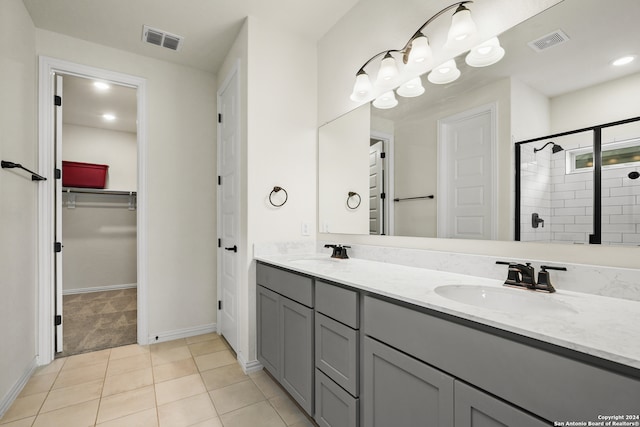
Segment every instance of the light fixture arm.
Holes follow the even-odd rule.
[[[385,50],[376,54],[366,61],[360,68],[356,74],[357,75],[364,73],[366,66],[378,57],[392,53],[399,53],[403,54],[403,62],[406,64],[411,45],[414,39],[422,35],[422,31],[432,22],[440,16],[453,8],[459,8],[463,5],[474,2],[471,0],[465,0],[456,2],[444,8],[438,12],[421,25],[408,41],[402,49]]]

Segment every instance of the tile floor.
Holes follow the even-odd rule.
[[[77,427],[98,426],[111,427],[184,426],[213,427],[258,427],[313,426],[285,392],[263,371],[245,375],[225,342],[213,333],[146,346],[132,345],[57,359],[51,364],[38,369],[19,396],[0,421],[2,427]]]

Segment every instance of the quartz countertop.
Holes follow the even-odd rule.
[[[548,294],[504,287],[503,281],[466,275],[353,258],[344,260],[331,258],[326,254],[260,255],[255,259],[269,264],[373,293],[521,335],[634,368],[640,369],[640,302],[561,290]],[[514,311],[484,308],[455,301],[437,294],[435,288],[446,285],[469,285],[510,290],[537,299],[535,304],[544,304],[545,300],[561,304],[570,309],[560,313],[530,312],[523,313]]]

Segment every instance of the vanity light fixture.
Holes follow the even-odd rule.
[[[465,7],[465,3],[461,3],[458,7],[452,17],[452,22],[449,31],[446,45],[451,45],[469,38],[476,34],[477,30],[474,21],[472,20],[470,10]]]
[[[635,57],[635,55],[628,55],[619,58],[613,61],[612,60],[612,65],[615,66],[621,66],[626,65],[634,61]]]
[[[457,68],[455,60],[451,59],[442,64],[435,68],[430,72],[428,76],[428,80],[432,83],[437,84],[447,84],[452,82],[456,80],[460,77],[461,73],[459,69]]]
[[[471,49],[471,50],[464,60],[469,66],[476,67],[484,67],[492,65],[498,62],[504,57],[505,51],[500,45],[500,43],[497,37],[494,37]]]
[[[389,109],[397,106],[398,102],[395,96],[393,91],[389,91],[384,93],[374,100],[373,103],[374,107],[381,109]]]
[[[412,79],[400,86],[397,90],[397,94],[403,97],[416,97],[421,95],[426,91],[422,84],[421,77],[417,77]]]
[[[402,49],[391,49],[380,52],[368,59],[360,68],[356,74],[356,79],[352,93],[350,97],[354,102],[363,102],[371,99],[377,93],[383,93],[373,103],[378,108],[391,108],[398,103],[390,89],[405,81],[398,90],[398,96],[418,96],[424,92],[421,81],[416,81],[414,76],[421,70],[426,71],[431,68],[433,55],[428,37],[423,32],[426,27],[438,17],[455,8],[447,38],[445,48],[460,46],[461,41],[467,46],[472,42],[477,33],[476,25],[471,17],[471,12],[466,5],[474,2],[470,0],[456,2],[439,11],[418,28]],[[445,84],[455,80],[461,75],[453,60],[440,66],[437,75],[433,71],[429,76],[429,81],[439,84]],[[485,47],[482,52],[486,51],[491,53],[484,53],[483,61],[488,62],[486,58],[490,57],[492,61],[496,62],[505,54],[498,42],[496,47],[492,38],[490,47]],[[375,82],[373,84],[365,68],[377,58],[382,58]],[[405,64],[404,77],[398,67],[396,56]]]

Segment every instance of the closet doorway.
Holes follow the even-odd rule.
[[[55,111],[63,117],[56,122],[56,167],[62,170],[62,179],[56,182],[56,239],[65,249],[57,253],[56,272],[57,305],[62,305],[62,323],[56,330],[56,354],[60,357],[130,344],[137,342],[137,269],[136,232],[137,162],[136,89],[104,81],[65,74],[56,74],[56,93],[61,94],[62,104]]]
[[[39,161],[41,170],[51,171],[47,181],[39,188],[38,239],[39,274],[38,307],[38,364],[48,364],[57,356],[106,348],[133,342],[148,344],[147,285],[146,153],[146,81],[142,78],[47,57],[39,57]],[[95,81],[109,84],[107,90],[128,92],[130,110],[121,114],[115,106],[99,105],[94,108],[86,104],[73,111],[74,91],[96,90]],[[72,174],[62,173],[62,161],[108,166],[104,185],[92,183],[65,182]],[[136,325],[125,334],[127,342],[108,337],[107,326],[125,327],[127,323]],[[109,128],[94,121],[107,119],[106,112],[117,116],[111,121],[123,127],[128,120],[129,127]],[[65,311],[63,302],[68,295],[80,309],[74,314],[73,307]],[[135,293],[135,304],[125,300],[128,293]],[[110,292],[118,293],[119,300],[107,300]],[[87,301],[90,295],[102,300],[92,304]],[[88,329],[84,334],[74,328],[78,325]],[[92,327],[87,325],[93,320],[97,320]],[[101,318],[100,314],[112,314]]]

